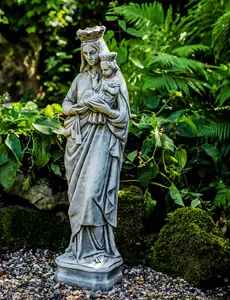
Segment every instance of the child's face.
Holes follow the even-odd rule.
[[[103,61],[100,63],[102,72],[104,77],[108,78],[112,76],[114,72],[113,71],[109,66],[107,63],[108,62]]]

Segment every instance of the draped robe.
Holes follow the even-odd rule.
[[[69,210],[69,215],[72,233],[70,243],[68,250],[74,255],[78,262],[83,263],[87,263],[101,255],[109,258],[120,257],[119,253],[116,248],[114,240],[113,231],[117,224],[117,215],[118,193],[123,152],[127,137],[129,116],[128,95],[125,82],[119,70],[118,75],[121,81],[121,86],[120,91],[117,97],[117,105],[116,110],[118,117],[114,118],[110,118],[105,114],[103,119],[107,122],[101,122],[97,118],[101,113],[93,112],[94,118],[92,118],[92,112],[86,105],[79,105],[76,109],[78,115],[68,117],[65,122],[65,130],[67,138],[67,142],[65,156],[65,163],[68,186],[68,195],[70,203]],[[75,78],[63,103],[63,109],[64,113],[75,104],[79,103],[86,90],[92,89],[92,81],[90,71],[79,73]]]

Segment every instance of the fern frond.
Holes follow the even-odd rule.
[[[212,31],[212,47],[213,47],[216,59],[221,59],[222,61],[230,58],[230,53],[229,49],[230,43],[229,44],[230,28],[230,11],[228,11],[219,18],[216,22]]]
[[[219,1],[213,0],[190,0],[188,7],[188,17],[184,18],[184,29],[188,34],[189,38],[188,39],[190,42],[195,41],[197,42],[197,39],[204,41],[208,44],[211,39],[211,29],[217,20],[225,11],[224,4]]]
[[[161,26],[164,21],[165,16],[163,8],[161,3],[155,2],[154,2],[149,4],[145,3],[140,4],[132,3],[131,3],[127,5],[123,5],[116,7],[113,8],[114,12],[122,16],[125,20],[133,25],[135,29],[139,30],[148,28],[152,25],[153,26],[154,25]]]
[[[170,52],[174,55],[181,57],[188,57],[198,52],[210,52],[210,47],[199,44],[197,45],[188,45],[177,48],[171,51],[173,52]]]
[[[227,86],[226,85],[220,89],[220,92],[218,96],[217,97],[217,102],[219,102],[219,105],[222,106],[226,101],[230,99],[230,85]],[[230,84],[230,82],[228,83]]]
[[[217,190],[217,193],[215,198],[213,204],[215,207],[224,207],[226,206],[228,202],[228,198],[230,195],[230,189],[224,186],[223,187]]]
[[[212,138],[217,139],[220,141],[226,140],[226,139],[230,138],[230,122],[226,120],[209,120],[210,124],[202,127],[199,131],[198,134],[198,136],[208,137]]]
[[[185,95],[189,95],[190,89],[191,89],[200,94],[203,90],[204,93],[204,89],[205,83],[201,81],[200,81],[195,78],[187,76],[176,75],[171,73],[163,74],[154,73],[151,77],[147,77],[144,81],[143,88],[143,90],[149,89],[153,89],[166,91],[173,90],[178,91],[182,91]]]
[[[157,53],[159,54],[152,56],[154,55],[149,54],[147,57],[147,67],[151,66],[152,65],[158,65],[162,66],[166,68],[174,68],[180,70],[180,72],[188,72],[192,73],[197,72],[204,74],[205,72],[205,65],[202,63],[198,61],[186,58],[180,57],[166,53]]]

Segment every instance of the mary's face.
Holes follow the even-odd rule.
[[[82,50],[83,52],[84,57],[89,65],[93,66],[97,65],[100,61],[99,54],[97,50],[93,47],[90,45],[84,45]]]

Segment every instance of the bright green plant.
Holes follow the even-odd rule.
[[[201,33],[200,44],[193,44],[196,33],[187,30],[188,25],[192,18],[195,8],[189,10],[189,14],[186,20],[173,15],[171,8],[165,13],[160,3],[154,2],[150,4],[131,4],[119,6],[112,6],[108,14],[109,19],[116,20],[129,39],[124,39],[119,43],[115,40],[112,32],[108,32],[107,37],[110,48],[118,52],[118,62],[126,79],[130,96],[131,109],[133,114],[130,126],[130,136],[135,142],[128,144],[127,149],[131,152],[127,154],[124,168],[135,168],[137,179],[145,191],[146,201],[146,214],[150,215],[157,202],[156,195],[153,200],[149,192],[154,195],[153,185],[159,186],[164,196],[167,210],[177,207],[189,205],[194,207],[213,208],[216,212],[217,202],[214,195],[221,189],[221,179],[227,190],[229,185],[228,179],[229,169],[226,165],[229,155],[229,122],[227,117],[228,109],[228,68],[225,64],[220,69],[214,66],[215,61],[212,52],[212,43],[205,43]],[[227,213],[227,197],[222,207]],[[217,19],[221,14],[220,10],[217,6]],[[210,186],[215,182],[220,182],[216,187]],[[212,66],[204,61],[212,61]],[[209,32],[206,27],[204,34]],[[190,1],[192,6],[194,1]],[[203,30],[202,26],[198,27]]]
[[[50,171],[57,175],[62,176],[61,168],[62,164],[63,152],[62,144],[63,140],[63,129],[60,122],[60,114],[62,110],[59,104],[48,105],[45,109],[38,109],[37,105],[33,102],[21,103],[6,103],[9,99],[9,94],[4,94],[0,100],[1,104],[0,109],[0,185],[9,190],[13,184],[19,171],[25,175],[25,180],[23,184],[23,189],[28,189],[31,183],[39,177],[39,173],[45,166],[49,165]]]

